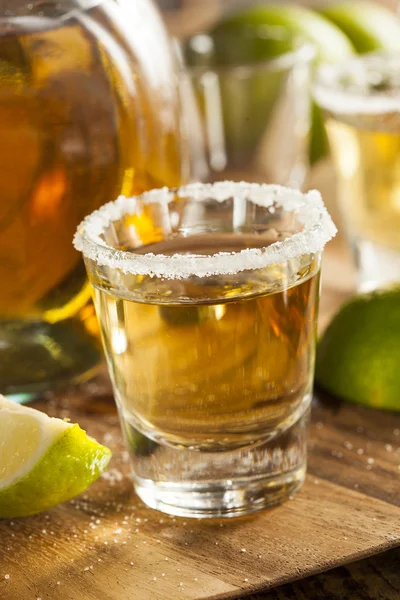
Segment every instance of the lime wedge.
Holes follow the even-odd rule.
[[[25,516],[40,512],[67,500],[84,491],[105,469],[111,457],[111,451],[90,438],[78,425],[70,424],[60,419],[52,418],[37,410],[19,405],[0,396],[0,518],[9,518]]]
[[[316,380],[319,385],[333,394],[347,400],[376,408],[400,411],[400,291],[400,287],[356,296],[341,308],[328,327],[318,345],[316,365]]]

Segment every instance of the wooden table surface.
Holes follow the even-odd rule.
[[[249,596],[247,600],[400,600],[400,547],[391,551],[338,568],[319,575],[301,580],[292,584],[285,585],[265,593]]]

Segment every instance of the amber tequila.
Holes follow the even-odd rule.
[[[122,199],[90,218],[81,228],[75,241],[84,252],[110,372],[128,446],[132,454],[136,491],[150,505],[176,514],[202,516],[245,514],[279,501],[299,487],[304,479],[306,460],[306,428],[311,398],[319,288],[320,257],[323,244],[335,231],[317,192],[307,196],[275,186],[253,186],[242,184],[216,184],[212,186],[189,186],[177,192],[158,191],[130,200]],[[306,215],[321,221],[320,235],[305,247],[308,223]]]

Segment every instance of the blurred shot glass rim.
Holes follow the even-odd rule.
[[[300,63],[308,63],[314,60],[316,53],[314,45],[299,36],[290,40],[285,30],[281,27],[269,26],[247,26],[240,29],[241,33],[231,31],[224,35],[227,44],[237,43],[240,36],[244,34],[246,40],[265,39],[269,36],[278,41],[290,41],[292,48],[274,57],[256,60],[240,60],[229,63],[221,63],[215,48],[213,37],[209,32],[201,32],[178,42],[184,65],[188,73],[197,76],[211,70],[218,73],[228,73],[233,70],[237,74],[241,71],[244,76],[259,71],[278,71],[288,69]],[[212,57],[210,64],[195,64],[190,59],[190,54],[200,60]]]
[[[334,113],[347,114],[377,114],[393,111],[398,112],[400,108],[400,55],[383,52],[374,52],[369,54],[358,56],[333,64],[323,64],[317,70],[313,86],[313,94],[316,101],[321,107]]]

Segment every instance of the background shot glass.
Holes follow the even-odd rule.
[[[129,199],[122,198],[87,217],[78,230],[74,245],[83,252],[101,327],[103,341],[125,437],[132,456],[134,482],[137,493],[150,506],[176,515],[202,517],[231,516],[250,513],[285,499],[302,485],[306,469],[306,432],[313,376],[321,249],[336,231],[318,192],[302,193],[277,186],[224,182],[211,185],[196,184],[176,190],[158,190]]]
[[[183,47],[184,58],[187,66],[187,75],[193,87],[202,123],[202,140],[196,128],[189,133],[190,141],[193,148],[205,146],[209,171],[206,177],[212,181],[224,179],[256,181],[301,187],[307,171],[308,161],[310,118],[310,71],[314,52],[312,47],[299,41],[292,42],[282,28],[265,26],[249,26],[212,34],[199,34],[186,41]],[[204,178],[203,165],[195,160],[198,154],[194,151],[193,172],[195,177]]]
[[[319,70],[315,88],[315,98],[325,112],[327,129],[339,179],[339,203],[344,220],[348,237],[353,250],[357,267],[359,289],[366,291],[387,284],[400,281],[400,56],[371,54],[336,65],[326,65]]]

